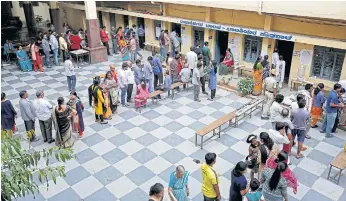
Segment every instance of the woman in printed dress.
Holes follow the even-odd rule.
[[[117,84],[113,76],[111,71],[108,71],[106,74],[104,82],[104,90],[106,90],[109,96],[110,107],[113,115],[117,110],[117,106],[119,102],[119,92]]]
[[[104,105],[106,109],[103,111],[103,115],[104,119],[109,120],[110,120],[112,119],[111,115],[112,117],[112,111],[110,106],[109,91],[105,89],[105,82],[104,82],[99,86],[101,86],[103,95],[104,97]]]
[[[262,89],[262,75],[263,67],[261,63],[263,57],[259,56],[256,61],[253,68],[254,71],[253,75],[254,83],[253,91],[253,95],[257,96],[261,95]]]
[[[270,65],[268,61],[268,55],[264,55],[264,58],[262,62],[263,69],[262,76],[262,80],[263,80],[268,77],[269,77],[270,69]]]
[[[79,138],[81,138],[83,136],[84,126],[83,114],[81,113],[84,111],[84,107],[79,98],[76,92],[71,92],[70,97],[69,106],[75,110],[76,110],[77,114],[78,115],[73,116],[72,119],[72,131],[74,132],[78,132],[79,134]]]

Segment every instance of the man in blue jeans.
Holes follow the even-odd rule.
[[[57,40],[55,35],[57,34],[54,31],[50,36],[50,40],[51,48],[53,52],[54,58],[54,62],[57,67],[59,65],[58,56],[59,48],[59,44]]]
[[[127,63],[123,63],[122,65],[122,69],[119,70],[118,83],[121,90],[121,103],[123,107],[129,106],[127,105],[126,100],[127,88],[128,82],[126,74],[126,71],[128,67],[128,65]]]
[[[47,32],[43,37],[41,46],[45,55],[45,63],[49,69],[50,67],[51,69],[50,60],[50,50],[51,52],[50,45],[48,39]]]
[[[71,59],[70,55],[66,55],[67,58],[64,63],[65,71],[65,73],[67,77],[67,82],[69,91],[71,92],[75,91],[76,83],[76,76],[74,70],[74,66]]]
[[[338,108],[340,108],[344,107],[344,104],[343,103],[339,103],[338,98],[338,93],[341,89],[343,87],[339,84],[335,84],[334,86],[334,90],[330,91],[327,98],[326,109],[326,115],[323,121],[323,123],[321,133],[326,133],[326,137],[328,138],[333,137],[333,134],[331,134],[332,129],[334,125],[337,116],[337,112]]]

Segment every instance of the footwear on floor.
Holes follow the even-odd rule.
[[[317,125],[313,125],[315,126],[311,126],[311,128],[317,128],[319,126]]]
[[[47,142],[50,144],[52,143],[55,142],[55,139],[53,139]]]
[[[325,135],[326,138],[331,138],[335,136],[332,134],[328,135]]]
[[[306,139],[311,139],[311,136],[307,134],[305,136]]]

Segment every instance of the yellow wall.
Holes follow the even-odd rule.
[[[117,27],[116,28],[120,27],[120,25],[123,29],[123,32],[125,30],[124,23],[123,15],[115,14],[116,25]]]
[[[167,14],[165,15],[173,17],[189,19],[193,20],[197,20],[204,21],[205,19],[205,14],[206,10],[205,7],[191,6],[183,5],[185,6],[174,4],[165,4],[165,5],[167,8]]]
[[[272,30],[276,31],[292,33],[296,33],[300,34],[316,36],[329,38],[338,39],[346,39],[346,26],[337,26],[325,25],[309,23],[297,21],[279,17],[273,17],[274,19],[273,18]]]
[[[332,88],[335,83],[331,81],[319,79],[318,78],[310,77],[311,69],[312,65],[308,65],[310,66],[305,66],[305,80],[312,82],[316,84],[321,82],[325,84],[328,88]],[[292,79],[296,79],[298,76],[298,68],[301,67],[300,62],[300,57],[298,56],[293,56],[292,58],[290,74],[289,81],[290,84]],[[294,48],[294,52],[297,51],[301,51],[302,49],[311,50],[313,51],[314,49],[314,45],[299,43],[295,43]],[[342,80],[346,79],[346,59],[345,57],[342,70],[340,80]]]
[[[263,29],[264,25],[265,17],[265,15],[258,15],[257,13],[251,12],[233,10],[221,9],[212,8],[211,11],[210,16],[211,14],[210,21],[211,21],[216,23],[234,25],[247,27],[258,28]]]
[[[184,55],[185,54],[190,51],[190,47],[193,45],[192,30],[192,26],[182,25],[181,25],[183,31],[183,27],[185,28],[185,32],[184,34],[182,30],[182,34],[181,32],[182,43],[181,51]],[[187,39],[188,43],[184,43],[184,36]]]
[[[132,6],[132,10],[135,11],[145,11],[143,10],[154,13],[158,15],[160,14],[160,8],[158,7],[154,7],[144,6],[133,4]],[[141,4],[145,4],[145,2],[141,2]],[[150,3],[147,5],[151,5]]]
[[[73,29],[78,31],[81,28],[85,30],[87,28],[82,26],[85,26],[85,16],[86,16],[84,11],[75,9],[67,8],[62,8],[65,10],[66,18],[66,23]]]

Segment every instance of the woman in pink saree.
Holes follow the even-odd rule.
[[[146,80],[141,80],[141,82],[137,87],[137,95],[134,97],[135,103],[136,108],[139,108],[146,105],[148,97],[149,98],[150,98],[148,88],[149,90],[149,85],[144,81]]]

